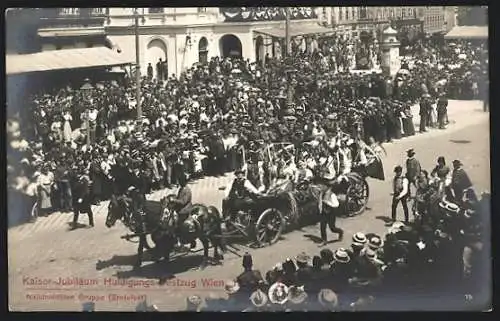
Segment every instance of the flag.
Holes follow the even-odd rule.
[[[381,160],[378,156],[374,158],[371,158],[366,166],[366,172],[367,176],[376,179],[381,180],[385,180],[383,165]]]

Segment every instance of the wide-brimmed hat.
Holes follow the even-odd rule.
[[[289,288],[288,301],[289,301],[294,304],[300,304],[304,302],[307,298],[307,294],[304,289],[304,286],[296,287],[298,286],[292,286]]]
[[[330,289],[323,289],[319,291],[318,296],[318,301],[323,307],[328,308],[336,308],[338,305],[338,297],[334,291]]]
[[[230,280],[226,282],[225,287],[224,287],[226,292],[229,294],[233,294],[239,291],[240,287],[238,283],[232,280]]]
[[[296,262],[299,263],[307,264],[309,262],[310,258],[305,252],[301,252],[296,258]]]
[[[441,208],[449,212],[456,213],[457,213],[460,211],[460,207],[456,204],[446,201],[441,201],[439,204],[440,208]]]
[[[377,256],[375,251],[369,248],[364,248],[362,252],[366,257],[372,259],[377,257],[375,256]]]
[[[255,307],[262,307],[266,305],[268,301],[268,296],[261,290],[259,289],[255,291],[250,295],[250,300]]]
[[[348,263],[350,262],[350,258],[348,253],[347,252],[344,248],[340,248],[336,250],[333,256],[333,257],[336,262],[343,263]]]
[[[411,155],[415,155],[415,152],[413,148],[407,150],[407,154],[411,156]]]
[[[463,165],[461,161],[459,160],[455,160],[451,163],[454,165]]]
[[[360,247],[362,247],[367,243],[367,239],[364,233],[358,232],[354,234],[352,238],[352,245]]]
[[[186,299],[187,303],[187,310],[193,311],[194,310],[199,311],[200,308],[202,304],[202,298],[196,295],[191,295]]]
[[[368,243],[367,244],[370,249],[375,250],[376,250],[382,247],[383,246],[383,242],[381,238],[378,236],[373,236],[368,239]]]
[[[269,299],[272,303],[277,304],[282,304],[286,303],[288,299],[289,289],[286,285],[280,282],[277,282],[270,286],[268,293]]]
[[[400,222],[394,222],[392,226],[389,228],[389,232],[390,234],[394,234],[400,232],[405,225],[404,223]]]

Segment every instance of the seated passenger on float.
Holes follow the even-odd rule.
[[[299,167],[298,169],[295,173],[294,183],[297,185],[310,181],[314,176],[312,170],[308,168],[305,161],[302,160],[298,162]]]
[[[246,177],[244,170],[237,170],[235,173],[236,176],[231,186],[231,188],[226,191],[226,196],[223,200],[222,204],[222,208],[224,217],[228,217],[232,218],[238,210],[249,209],[252,204],[254,203],[254,199],[259,196],[264,196]]]

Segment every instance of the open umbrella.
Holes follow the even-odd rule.
[[[405,75],[409,75],[411,74],[409,70],[405,69],[400,69],[398,72],[398,74]]]
[[[462,53],[463,54],[459,54],[458,57],[460,59],[467,59],[467,55]]]
[[[243,72],[239,69],[234,69],[230,72],[234,74],[239,74]]]

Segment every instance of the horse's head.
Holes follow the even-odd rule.
[[[106,220],[105,225],[109,228],[113,227],[116,223],[117,220],[121,220],[127,217],[128,217],[128,212],[129,210],[127,205],[125,201],[121,198],[113,195],[110,200],[108,208],[108,214]]]

